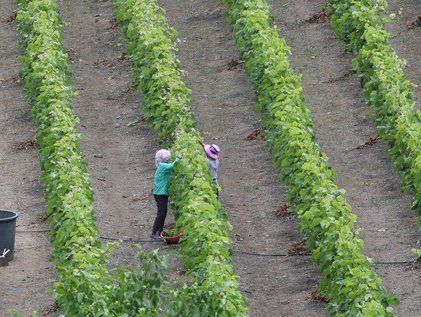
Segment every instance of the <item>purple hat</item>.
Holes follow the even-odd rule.
[[[210,144],[204,144],[204,148],[206,155],[212,159],[218,159],[219,155],[220,149],[216,144],[208,145]]]

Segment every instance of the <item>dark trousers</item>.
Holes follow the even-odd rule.
[[[154,222],[153,229],[153,233],[160,232],[164,231],[163,230],[164,224],[167,213],[168,207],[168,196],[166,195],[154,195],[156,201],[157,207],[157,215]]]

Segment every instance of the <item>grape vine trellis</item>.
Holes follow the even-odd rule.
[[[193,304],[185,308],[185,315],[190,316],[244,316],[247,309],[246,300],[240,292],[238,282],[232,266],[229,231],[231,226],[214,190],[212,180],[208,171],[208,166],[201,143],[202,139],[196,129],[194,119],[189,106],[191,92],[181,79],[183,73],[176,56],[177,49],[174,40],[177,32],[168,26],[163,11],[155,0],[117,0],[116,18],[122,24],[128,43],[128,56],[133,61],[135,83],[143,95],[146,114],[153,127],[165,144],[171,146],[175,154],[182,158],[175,166],[175,175],[171,184],[170,193],[178,225],[187,237],[181,247],[185,254],[183,264],[188,270],[187,274],[193,278],[189,290]]]
[[[308,237],[307,244],[312,251],[312,257],[321,269],[325,279],[321,284],[321,290],[326,293],[329,299],[329,313],[333,316],[393,316],[392,306],[397,303],[397,299],[386,294],[380,279],[371,267],[371,260],[364,255],[362,249],[363,243],[354,227],[356,216],[352,214],[350,206],[343,196],[343,191],[334,183],[335,173],[328,165],[328,160],[317,144],[309,111],[303,100],[300,77],[295,75],[289,64],[290,49],[273,26],[273,19],[270,15],[268,5],[265,0],[222,0],[229,8],[228,19],[234,30],[236,42],[242,58],[246,60],[246,67],[258,94],[259,109],[270,149],[274,157],[276,165],[281,169],[282,179],[289,187],[289,195],[293,210],[300,219],[300,230]]]
[[[374,119],[380,137],[387,141],[391,147],[389,151],[394,161],[396,169],[403,175],[403,190],[414,194],[413,207],[418,213],[418,224],[421,225],[421,111],[414,109],[415,97],[411,89],[414,85],[407,78],[403,70],[406,64],[404,60],[400,59],[389,43],[390,33],[383,28],[390,18],[383,16],[387,8],[387,0],[366,0],[362,1],[350,0],[327,0],[334,12],[332,24],[339,37],[348,42],[348,48],[352,50],[356,56],[351,64],[358,74],[364,78],[364,96],[367,103],[373,109]]]
[[[32,119],[36,126],[36,136],[40,149],[40,156],[42,172],[41,180],[44,186],[45,197],[47,202],[47,213],[52,225],[51,237],[59,280],[55,285],[54,297],[60,303],[66,314],[74,316],[93,316],[91,311],[108,312],[103,286],[103,276],[107,276],[105,253],[98,235],[92,203],[93,196],[86,165],[79,142],[80,137],[76,128],[78,120],[72,113],[70,102],[75,93],[71,86],[70,71],[66,51],[62,45],[61,26],[57,11],[58,7],[57,2],[52,0],[35,0],[31,1],[21,0],[17,17],[21,38],[21,44],[25,49],[21,62],[21,72],[25,85],[25,95],[32,105],[31,111]]]

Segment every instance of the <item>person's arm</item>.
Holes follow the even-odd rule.
[[[172,171],[174,167],[174,164],[180,160],[180,159],[178,156],[173,162],[169,163],[160,162],[162,163],[159,164],[162,165],[162,169]]]

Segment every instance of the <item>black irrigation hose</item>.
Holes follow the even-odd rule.
[[[310,253],[294,253],[290,254],[286,253],[262,253],[250,252],[238,250],[234,250],[236,254],[248,255],[262,257],[282,257],[305,256],[310,256]],[[134,239],[128,238],[130,239],[113,238],[100,236],[101,239],[106,240],[119,241],[133,243],[156,243],[163,242],[160,240],[142,240]],[[372,265],[389,265],[410,264],[414,264],[417,260],[386,260],[384,261],[375,261]],[[43,229],[41,230],[28,230],[16,231],[19,232],[42,232],[51,230],[49,229]]]
[[[134,239],[128,238],[130,239],[114,238],[100,236],[101,239],[105,240],[120,241],[124,242],[139,243],[151,243],[162,242],[162,240],[140,240]]]
[[[392,264],[415,264],[416,262],[416,260],[392,260],[388,261],[376,261],[372,264],[375,265]]]
[[[238,250],[234,250],[236,255],[237,254],[250,255],[254,256],[265,257],[281,257],[304,256],[310,256],[310,253],[294,253],[290,254],[286,253],[261,253],[242,251]],[[163,242],[158,240],[148,240],[126,239],[112,238],[100,236],[101,239],[108,240],[127,242],[136,243],[150,243]],[[389,261],[375,261],[374,265],[378,265],[399,264],[414,264],[416,260],[391,260]]]
[[[284,253],[259,253],[243,251],[238,250],[234,250],[236,254],[240,254],[257,256],[266,257],[281,257],[300,256],[311,256],[311,254],[309,253],[290,253],[292,254]]]

